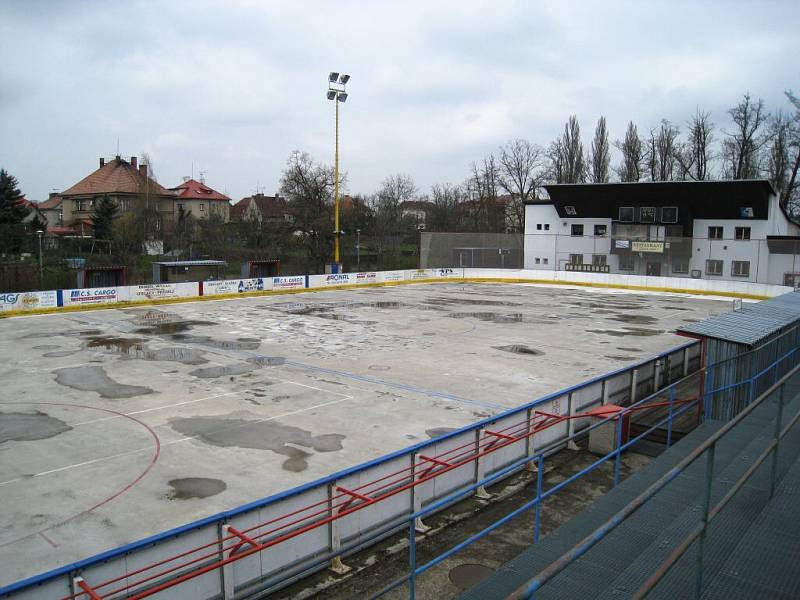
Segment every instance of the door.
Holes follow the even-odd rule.
[[[646,276],[661,276],[661,262],[647,262],[646,267]]]

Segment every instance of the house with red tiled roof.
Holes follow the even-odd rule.
[[[216,215],[222,218],[223,222],[230,221],[231,206],[229,197],[207,186],[203,181],[198,181],[186,177],[183,184],[169,189],[177,195],[173,200],[173,219],[175,219],[181,208],[196,218],[208,218],[212,215]]]
[[[48,230],[55,227],[63,227],[63,222],[62,199],[57,193],[51,193],[47,200],[39,202],[36,207],[39,212],[43,217],[46,222]]]
[[[148,173],[148,164],[138,164],[137,157],[132,156],[128,162],[118,155],[110,161],[100,158],[99,168],[60,194],[62,200],[63,224],[74,228],[79,235],[91,235],[91,221],[95,203],[107,196],[116,202],[121,215],[131,210],[139,203],[149,203],[158,212],[160,219],[154,224],[157,231],[161,229],[163,220],[171,218],[175,193],[164,188],[151,178]]]
[[[260,223],[292,223],[292,216],[285,198],[278,195],[272,196],[266,196],[262,193],[258,193],[248,197],[243,198],[232,206],[230,210],[230,217],[232,221],[257,221]]]

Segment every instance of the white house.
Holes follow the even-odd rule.
[[[587,271],[659,276],[732,279],[761,283],[800,285],[800,226],[789,217],[769,182],[765,180],[687,181],[591,184],[558,184],[545,186],[550,199],[536,199],[526,203],[524,265],[526,269]]]

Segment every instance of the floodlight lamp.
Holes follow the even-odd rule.
[[[334,83],[336,82],[338,77],[339,77],[339,73],[337,72],[330,72],[329,77],[329,82]]]
[[[334,100],[336,96],[336,92],[332,90],[329,90],[327,93],[327,99],[330,100]]]
[[[343,85],[347,83],[349,81],[350,77],[350,76],[346,74],[342,74],[339,79],[339,83]]]
[[[339,92],[338,97],[338,101],[343,102],[345,102],[348,96],[349,95],[345,92]]]

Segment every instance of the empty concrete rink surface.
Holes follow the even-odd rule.
[[[1,585],[292,487],[467,424],[687,341],[671,333],[679,325],[730,309],[730,300],[515,284],[458,284],[452,283],[320,292],[0,319],[0,565]]]

